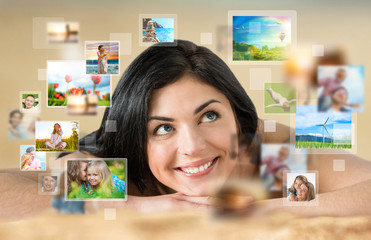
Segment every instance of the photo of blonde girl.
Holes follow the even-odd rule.
[[[54,124],[53,132],[52,132],[50,140],[45,142],[46,147],[52,150],[56,149],[57,150],[63,150],[66,146],[67,144],[64,142],[62,142],[62,138],[63,132],[60,125],[57,123]]]
[[[30,153],[26,153],[22,155],[21,162],[21,170],[36,170],[35,168],[31,167],[32,162],[33,158],[32,160],[33,155]]]
[[[87,160],[69,160],[67,163],[67,198],[71,199],[112,198],[117,198],[121,199],[125,198],[125,183],[124,178],[125,172],[124,164],[119,161]],[[114,171],[117,175],[111,173]]]

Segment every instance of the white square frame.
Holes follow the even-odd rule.
[[[127,158],[67,158],[64,163],[64,167],[65,171],[64,173],[65,177],[64,186],[64,200],[67,201],[127,201],[128,199],[128,178],[127,171],[128,167],[127,162]],[[111,198],[105,199],[99,198],[101,199],[70,199],[66,196],[68,195],[67,190],[67,178],[68,180],[67,174],[68,168],[67,170],[67,165],[68,161],[80,161],[82,160],[94,160],[113,161],[124,161],[125,167],[125,198],[123,199],[115,199]]]
[[[85,65],[86,67],[86,60],[47,60],[47,64],[46,81],[46,98],[45,96],[46,102],[46,107],[49,108],[63,108],[67,109],[67,106],[48,106],[48,88],[49,78],[48,80],[49,72],[49,67],[48,69],[49,63],[56,62],[79,62]],[[103,76],[109,76],[110,86],[110,106],[98,106],[97,104],[97,108],[103,108],[112,107],[112,93],[113,95],[112,88],[112,75],[108,74],[104,74]],[[84,75],[91,76],[91,74],[90,74],[86,74]],[[85,67],[85,71],[86,73],[86,69]],[[75,115],[71,115],[69,116],[73,116]]]
[[[139,46],[146,47],[150,46],[156,43],[152,42],[145,43],[145,42],[142,41],[143,32],[142,34],[143,28],[143,18],[173,18],[174,20],[174,42],[163,42],[162,46],[177,46],[178,31],[177,22],[177,14],[139,14],[139,19],[138,34]]]
[[[320,197],[319,192],[320,194],[319,187],[319,172],[315,170],[309,170],[305,171],[284,171],[283,185],[287,187],[283,189],[283,206],[289,206],[287,207],[296,206],[302,206],[306,207],[309,206],[314,207],[319,206]],[[293,173],[299,175],[303,175],[308,173],[311,174],[315,174],[315,184],[311,183],[314,185],[315,189],[315,201],[311,201],[307,202],[308,201],[302,202],[291,202],[287,200],[287,191],[290,186],[292,186],[284,183],[287,183],[287,174],[289,173]]]
[[[121,61],[120,52],[120,41],[102,40],[89,40],[84,42],[84,60],[85,70],[85,74],[89,76],[91,75],[95,75],[112,76],[120,76],[120,65]],[[87,44],[91,43],[95,43],[96,42],[114,42],[118,43],[118,73],[116,74],[87,74],[86,71],[87,71],[86,56]]]
[[[233,60],[233,43],[232,45],[233,37],[233,17],[236,16],[284,16],[291,17],[291,34],[292,38],[291,41],[291,45],[289,53],[295,49],[297,45],[297,12],[294,10],[232,10],[228,12],[228,42],[227,46],[228,50],[228,63],[231,65],[282,65],[286,61],[237,61]]]
[[[20,111],[23,113],[39,113],[41,112],[42,102],[41,92],[39,91],[20,91]],[[33,110],[28,110],[23,108],[22,102],[22,98],[23,94],[38,94],[38,108]]]

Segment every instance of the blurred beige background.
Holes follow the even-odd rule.
[[[110,33],[131,33],[131,55],[122,55],[120,59],[120,67],[121,75],[129,63],[146,47],[140,47],[138,37],[139,14],[177,14],[178,38],[192,41],[200,45],[200,33],[212,33],[212,45],[204,45],[221,56],[226,62],[226,50],[217,52],[217,39],[218,29],[227,25],[228,10],[297,10],[297,46],[311,49],[311,44],[323,44],[325,48],[340,45],[346,48],[349,63],[353,65],[365,65],[365,112],[357,114],[357,155],[370,160],[370,148],[369,139],[371,116],[370,99],[367,94],[371,89],[368,71],[371,65],[369,42],[371,38],[371,32],[368,26],[371,21],[370,9],[371,2],[364,0],[358,0],[351,2],[340,0],[335,3],[317,0],[311,1],[287,1],[265,0],[255,1],[238,0],[224,1],[217,0],[211,1],[194,0],[184,1],[165,0],[153,1],[115,1],[111,0],[103,1],[43,1],[39,0],[33,1],[24,0],[20,1],[1,0],[0,5],[0,33],[1,53],[0,62],[3,69],[0,74],[1,86],[0,100],[1,106],[0,150],[1,154],[0,168],[19,168],[19,145],[33,144],[33,140],[9,140],[7,131],[9,110],[19,107],[19,91],[40,91],[42,95],[41,120],[79,120],[81,137],[98,128],[105,109],[100,108],[97,116],[70,117],[66,115],[66,109],[45,108],[46,90],[46,81],[38,79],[39,69],[46,69],[46,60],[84,60],[84,41],[99,40],[110,40]],[[80,42],[76,45],[65,45],[63,49],[33,49],[33,18],[45,18],[62,18],[66,21],[76,21],[80,23]],[[290,115],[265,115],[263,109],[264,91],[250,90],[249,76],[250,68],[271,68],[273,82],[283,81],[283,66],[275,66],[230,66],[233,71],[255,103],[260,118],[267,119],[274,119],[281,123],[290,124]],[[112,79],[113,90],[120,77],[115,75]]]

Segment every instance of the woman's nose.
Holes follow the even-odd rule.
[[[201,152],[205,149],[206,149],[206,143],[203,136],[197,132],[197,130],[191,127],[186,127],[180,130],[180,132],[178,142],[178,152],[183,155],[187,155],[192,156],[197,154]]]

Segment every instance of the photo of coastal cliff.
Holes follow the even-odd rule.
[[[174,42],[174,22],[175,24],[174,18],[142,18],[142,42],[145,43],[172,42],[170,43]]]
[[[286,53],[290,50],[292,43],[292,20],[290,16],[233,16],[232,20],[233,36],[233,61],[257,61],[261,62],[268,61],[282,61],[286,60]]]

